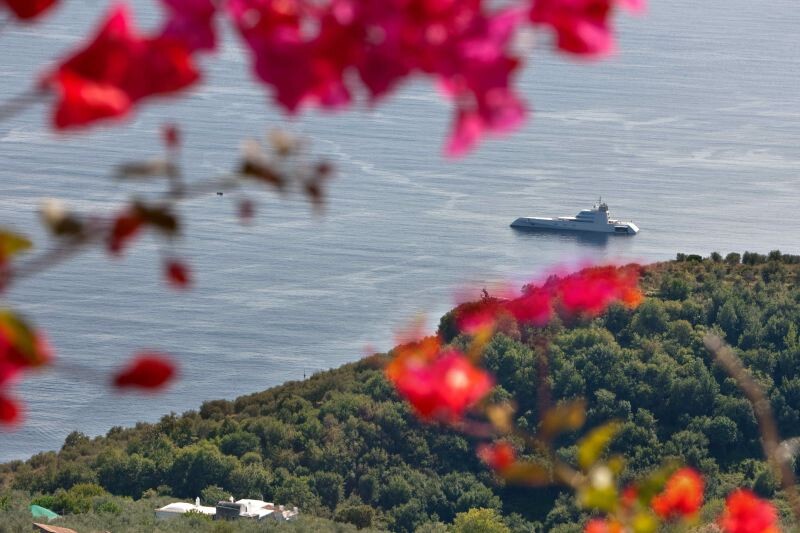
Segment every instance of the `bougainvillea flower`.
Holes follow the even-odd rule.
[[[633,308],[640,303],[642,296],[638,286],[640,268],[635,264],[627,267],[605,266],[587,268],[558,280],[549,284],[560,297],[560,302],[568,313],[585,313],[591,315],[596,315],[602,312],[612,303],[619,301]]]
[[[0,9],[4,4],[19,19],[27,20],[35,18],[56,4],[58,0],[0,0]]]
[[[153,352],[143,352],[138,354],[119,372],[114,377],[113,383],[117,388],[159,389],[167,384],[176,374],[175,366],[166,356]]]
[[[614,40],[610,19],[617,4],[632,10],[643,9],[644,0],[534,0],[530,15],[533,23],[549,26],[556,32],[558,48],[569,53],[586,56],[602,56],[614,52]]]
[[[115,219],[108,238],[107,245],[109,251],[114,254],[120,254],[129,241],[137,235],[142,228],[145,222],[141,214],[134,210],[129,210],[118,215]]]
[[[100,119],[125,116],[138,101],[156,95],[165,95],[179,91],[195,83],[200,78],[188,49],[180,41],[165,37],[148,38],[136,34],[131,27],[130,17],[124,4],[113,9],[93,41],[87,46],[63,62],[46,80],[53,85],[59,94],[54,120],[55,128],[62,129],[85,125]]]
[[[11,425],[19,422],[21,415],[21,410],[18,403],[3,394],[2,390],[0,390],[0,426],[5,425]]]
[[[394,381],[411,369],[422,368],[427,366],[438,356],[441,349],[441,342],[439,337],[431,336],[412,341],[407,340],[403,343],[394,348],[392,361],[387,365],[385,372],[387,377],[390,381]]]
[[[519,321],[525,323],[530,323],[540,326],[546,324],[550,319],[553,313],[552,300],[553,296],[549,290],[533,287],[528,287],[523,295],[508,301],[504,307]]]
[[[351,62],[349,56],[351,47],[345,42],[346,32],[332,15],[319,10],[312,10],[312,17],[302,3],[296,0],[275,1],[267,0],[232,0],[226,3],[229,14],[254,56],[253,70],[261,81],[273,88],[275,101],[289,112],[297,112],[302,104],[312,104],[330,108],[340,107],[350,102],[350,93],[344,82],[344,71]],[[310,23],[319,27],[312,37],[304,30]]]
[[[516,452],[512,446],[506,442],[498,442],[491,444],[483,444],[478,447],[477,454],[480,460],[492,469],[496,471],[501,472],[516,462]]]
[[[744,489],[739,489],[730,494],[727,499],[725,509],[719,520],[722,530],[727,533],[778,533],[779,529],[776,509],[770,502],[760,499],[751,491]]]
[[[687,517],[694,516],[700,508],[703,502],[704,482],[701,476],[694,469],[686,467],[674,472],[667,481],[663,491],[655,496],[651,501],[651,505],[656,514],[665,519],[676,517]]]
[[[187,265],[180,261],[172,259],[166,261],[164,267],[165,276],[170,285],[179,289],[185,289],[189,287],[191,283],[191,274]]]
[[[624,531],[623,526],[618,522],[614,520],[608,520],[596,518],[589,521],[584,529],[584,533],[623,533]]]
[[[505,311],[503,304],[499,299],[493,298],[485,298],[476,302],[468,302],[460,305],[455,309],[456,317],[456,325],[460,331],[469,334],[476,334],[493,328],[498,316]]]
[[[453,156],[461,155],[467,151],[485,134],[503,134],[513,130],[523,124],[527,109],[511,87],[511,80],[521,62],[507,53],[508,45],[514,30],[523,20],[524,12],[517,8],[510,8],[492,15],[476,16],[469,29],[453,44],[448,56],[453,74],[445,70],[441,78],[444,91],[456,101],[456,116],[452,132],[446,147],[446,154]]]
[[[480,0],[449,1],[417,0],[338,0],[310,5],[298,0],[228,0],[226,8],[239,33],[253,54],[253,70],[258,79],[270,87],[276,102],[292,114],[307,104],[337,109],[350,103],[353,94],[364,88],[373,102],[387,94],[402,80],[414,74],[423,74],[438,83],[455,105],[454,126],[445,150],[451,155],[464,154],[486,134],[501,134],[518,127],[525,118],[525,106],[509,85],[520,62],[509,53],[512,31],[527,18],[525,10],[517,8],[490,12]]]
[[[216,31],[214,25],[214,17],[216,13],[216,6],[212,0],[161,0],[169,12],[168,19],[160,35],[180,40],[189,51],[204,50],[215,50],[217,43]]]
[[[452,350],[443,354],[430,364],[419,367],[406,367],[393,381],[399,393],[407,399],[421,418],[429,420],[454,421],[460,419],[466,410],[484,397],[494,384],[489,374],[473,365],[467,358],[457,351]]]

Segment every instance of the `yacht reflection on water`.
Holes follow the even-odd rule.
[[[611,234],[605,233],[577,232],[576,231],[547,229],[525,228],[512,226],[512,228],[522,239],[533,238],[548,238],[555,239],[561,242],[570,243],[577,243],[580,245],[592,247],[605,247],[611,238]]]

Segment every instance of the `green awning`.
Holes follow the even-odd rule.
[[[31,505],[30,510],[34,518],[46,518],[47,520],[51,520],[59,517],[59,515],[52,511],[38,505]]]

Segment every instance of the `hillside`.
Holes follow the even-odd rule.
[[[495,508],[512,531],[579,531],[585,518],[568,493],[556,487],[541,489],[503,486],[477,459],[470,439],[444,428],[419,423],[384,378],[381,367],[388,356],[377,355],[349,365],[231,401],[206,401],[198,411],[164,416],[158,423],[111,429],[105,437],[89,438],[77,432],[68,436],[61,450],[0,466],[0,509],[10,513],[34,494],[40,503],[60,512],[85,513],[71,520],[93,520],[96,528],[114,526],[113,531],[137,531],[136,523],[122,518],[134,507],[142,518],[165,496],[211,501],[228,493],[297,505],[316,530],[334,529],[343,523],[402,532],[440,531],[459,514],[475,508]],[[721,505],[719,500],[735,486],[748,486],[764,497],[780,499],[776,483],[764,464],[753,412],[733,381],[711,361],[701,339],[708,330],[718,330],[767,389],[784,439],[800,433],[800,258],[774,252],[767,256],[748,253],[706,258],[678,255],[678,260],[645,267],[642,282],[647,299],[634,311],[616,305],[597,319],[548,325],[553,340],[549,352],[549,382],[555,399],[581,397],[588,399],[588,429],[612,418],[624,422],[611,450],[626,455],[628,478],[651,469],[668,457],[677,457],[702,471],[708,484],[708,516]],[[531,333],[512,324],[491,339],[484,362],[498,379],[497,394],[516,398],[521,427],[537,427],[538,358],[525,342]],[[440,333],[448,342],[460,343],[452,312],[442,318]],[[579,433],[560,440],[560,456],[572,461]]]

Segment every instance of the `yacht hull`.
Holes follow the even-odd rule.
[[[521,217],[512,222],[511,227],[519,229],[568,231],[622,235],[634,235],[639,232],[639,228],[631,223],[623,223],[615,224],[610,222],[600,224],[558,219],[531,217]]]

